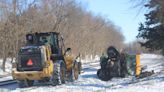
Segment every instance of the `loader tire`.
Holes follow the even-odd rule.
[[[101,70],[103,69],[98,69],[97,74],[98,78],[104,81],[105,81],[109,80],[105,77],[108,77],[104,74],[106,73]]]
[[[105,71],[104,73],[102,69],[98,69],[97,74],[98,78],[104,81],[105,81],[109,80],[105,77],[108,77],[105,75]]]
[[[20,88],[29,87],[33,86],[34,82],[33,80],[20,80],[19,79],[18,84]]]
[[[28,80],[26,81],[27,83],[28,88],[29,87],[33,86],[34,82],[33,80]]]
[[[46,83],[50,81],[50,78],[43,78],[42,80],[38,80],[39,83]]]
[[[54,69],[51,79],[50,79],[52,83],[52,85],[57,86],[55,85],[64,84],[65,83],[66,73],[66,68],[65,64],[63,60],[60,60],[55,63],[54,64]]]
[[[82,66],[81,62],[78,62],[78,68],[79,74],[81,74]]]
[[[107,81],[111,79],[113,77],[109,75],[111,74],[107,71],[102,69],[98,69],[97,74],[98,78],[102,80],[103,81]]]
[[[18,85],[21,89],[22,88],[26,87],[26,82],[24,80],[20,80],[18,81]]]
[[[78,79],[79,73],[79,67],[78,62],[75,61],[72,68],[70,72],[70,81],[72,82]]]
[[[120,60],[118,60],[117,63],[117,76],[115,77],[120,77],[121,75],[121,69]]]

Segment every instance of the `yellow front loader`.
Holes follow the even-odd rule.
[[[79,73],[79,66],[80,62],[77,62],[74,57],[73,57],[71,52],[71,48],[69,48],[65,49],[64,43],[62,38],[59,33],[53,32],[47,32],[45,33],[39,33],[27,34],[26,37],[26,46],[20,48],[18,56],[18,61],[14,64],[15,66],[12,70],[12,74],[13,78],[17,80],[20,87],[26,87],[31,86],[37,81],[40,83],[48,82],[52,84],[52,85],[56,85],[65,83],[65,81],[73,81],[78,79]]]

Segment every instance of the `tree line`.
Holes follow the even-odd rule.
[[[116,26],[109,20],[100,15],[96,15],[91,12],[87,11],[82,5],[78,3],[74,0],[0,0],[0,48],[0,57],[4,59],[3,61],[5,62],[7,57],[17,57],[19,48],[25,45],[25,36],[27,33],[42,32],[60,32],[63,36],[66,47],[71,47],[74,54],[76,55],[80,52],[83,58],[86,55],[99,55],[103,52],[105,51],[108,46],[112,45],[118,48],[119,49],[124,47],[124,37],[120,31],[120,29]]]
[[[146,20],[147,21],[140,23],[137,38],[139,38],[140,39],[139,44],[140,42],[141,46],[145,47],[151,51],[157,51],[164,55],[164,10],[163,12],[164,8],[164,1],[162,0],[139,0],[140,3],[137,5],[144,7],[149,11],[145,14],[145,18]]]

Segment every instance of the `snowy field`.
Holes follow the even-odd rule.
[[[91,63],[87,63],[83,64],[83,72],[80,76],[78,80],[72,83],[69,83],[71,82],[62,85],[54,86],[44,84],[40,85],[41,84],[36,84],[32,87],[26,88],[19,88],[17,84],[16,83],[14,84],[4,86],[0,86],[0,92],[11,92],[9,91],[16,92],[164,92],[164,64],[164,57],[163,57],[159,55],[146,54],[142,54],[141,57],[141,65],[145,67],[146,67],[145,71],[149,71],[154,70],[155,72],[155,74],[151,76],[145,78],[139,79],[136,80],[134,76],[130,76],[126,78],[114,78],[111,80],[106,82],[104,81],[99,80],[96,75],[97,69],[99,69],[99,63],[96,59],[95,63],[94,60],[89,62],[93,62]]]
[[[12,60],[8,58],[6,61],[7,61],[6,64],[5,70],[7,71],[3,72],[2,67],[2,59],[0,59],[0,77],[11,74],[12,65],[11,61]]]

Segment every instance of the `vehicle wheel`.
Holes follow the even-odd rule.
[[[53,84],[54,86],[60,84],[65,83],[66,73],[66,68],[65,64],[63,60],[61,60],[57,61],[54,65],[54,70],[52,76],[50,80],[52,82],[52,86]]]
[[[50,79],[49,78],[45,78],[41,80],[38,80],[39,83],[45,83],[50,81]]]
[[[118,75],[121,76],[121,63],[119,59],[119,61],[118,64],[119,62],[118,67]]]
[[[21,88],[23,88],[27,86],[26,82],[23,80],[18,80],[18,86]]]
[[[104,73],[102,69],[98,69],[97,74],[98,78],[100,78],[102,80],[106,81],[107,79],[105,73],[105,71]]]
[[[60,73],[60,78],[61,84],[64,83],[65,83],[66,77],[66,67],[64,63],[61,63],[60,70],[59,75]]]
[[[18,83],[19,87],[21,88],[33,86],[34,81],[32,80],[19,80]]]
[[[79,74],[81,74],[82,66],[81,62],[78,62],[78,66]]]
[[[78,79],[79,73],[79,69],[78,62],[75,61],[72,68],[70,72],[70,81],[73,82],[73,81]]]
[[[34,80],[26,80],[27,84],[28,88],[29,87],[33,86],[34,82]]]
[[[74,62],[74,79],[77,80],[79,75],[79,67],[78,62]]]
[[[98,78],[99,78],[104,81],[107,81],[111,79],[112,78],[109,73],[108,71],[100,69],[98,69],[97,74]]]
[[[97,73],[98,78],[100,78],[100,68],[99,70],[98,68]]]
[[[124,78],[126,77],[128,73],[125,67],[124,67],[120,70],[122,70],[121,73],[121,77]]]

